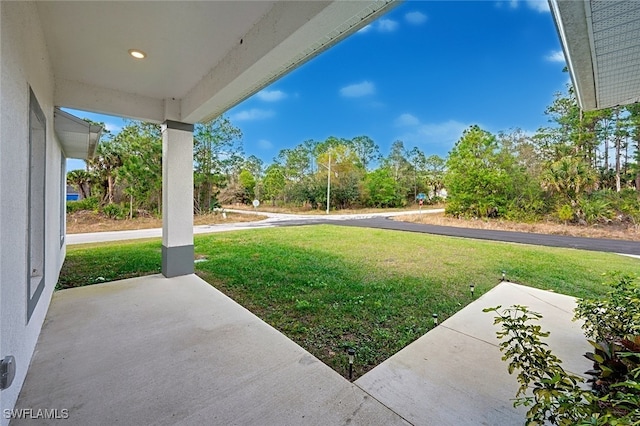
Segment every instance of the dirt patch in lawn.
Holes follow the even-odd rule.
[[[468,228],[513,231],[555,235],[561,235],[594,238],[601,238],[640,241],[640,228],[631,224],[619,223],[586,226],[576,225],[565,225],[552,222],[522,223],[490,219],[459,219],[446,216],[442,214],[420,214],[394,217],[394,220],[417,223]]]
[[[100,213],[92,211],[79,211],[67,215],[67,234],[114,231],[158,228],[162,228],[162,219],[154,216],[146,216],[120,220],[109,218]],[[208,225],[258,221],[264,219],[264,217],[250,214],[230,213],[226,213],[226,218],[220,213],[214,213],[216,214],[194,215],[194,225]]]

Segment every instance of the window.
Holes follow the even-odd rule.
[[[32,90],[30,90],[29,117],[29,161],[28,184],[28,231],[27,268],[27,322],[28,322],[37,304],[44,287],[45,281],[45,201],[46,193],[45,189],[46,143],[46,121],[41,108]]]
[[[62,247],[64,243],[66,231],[66,158],[62,152],[61,154],[60,182],[60,247]]]

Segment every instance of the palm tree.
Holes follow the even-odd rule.
[[[574,205],[581,194],[590,190],[594,189],[597,183],[597,176],[594,170],[582,159],[575,156],[565,156],[550,165],[543,177],[543,186],[548,190],[566,197]]]
[[[72,186],[77,189],[80,194],[81,199],[88,198],[90,194],[90,185],[92,177],[90,173],[84,170],[73,170],[67,173],[67,184]]]
[[[113,203],[114,199],[116,171],[122,164],[122,151],[121,146],[116,139],[98,145],[95,156],[90,161],[91,168],[99,179],[104,191],[104,197],[103,201],[109,203]]]

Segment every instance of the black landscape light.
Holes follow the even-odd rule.
[[[502,272],[502,277],[501,282],[506,280],[506,272],[504,269]]]
[[[349,369],[349,380],[352,380],[353,372],[353,367],[355,351],[353,348],[349,348],[347,352],[348,353]]]
[[[475,289],[475,284],[471,283],[470,286],[470,290],[471,296],[473,299],[474,295]]]
[[[434,323],[434,326],[437,326],[438,324],[438,314],[435,313],[433,314],[432,315]]]

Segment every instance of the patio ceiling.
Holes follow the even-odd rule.
[[[158,122],[168,119],[191,123],[213,118],[261,89],[294,68],[358,29],[388,10],[392,5],[392,0],[370,1],[219,1],[173,2],[137,1],[120,2],[104,1],[88,2],[42,1],[37,4],[49,50],[55,78],[55,104],[61,106]],[[136,60],[129,55],[129,49],[138,49],[147,54],[146,59]]]
[[[581,107],[586,110],[593,110],[640,102],[640,4],[637,0],[625,1],[599,0],[549,0]]]

